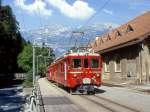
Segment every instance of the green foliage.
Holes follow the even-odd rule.
[[[8,6],[2,6],[0,9],[0,63],[0,73],[11,73],[18,72],[21,70],[18,67],[17,62],[17,58],[19,53],[21,52],[25,42],[23,38],[21,36],[20,31],[19,33],[18,23],[15,18],[15,17],[12,12],[11,8]]]
[[[24,81],[23,86],[26,87],[31,87],[32,85],[32,45],[29,43],[28,43],[24,46],[23,50],[19,55],[17,60],[18,66],[24,70],[26,72],[27,72],[26,80]]]
[[[48,67],[55,57],[55,56],[52,49],[50,48],[35,48],[35,57],[36,71],[38,70],[38,73],[36,72],[36,75],[45,76],[46,72],[46,71]],[[24,86],[27,87],[31,85],[32,85],[32,72],[31,74],[32,68],[32,57],[33,59],[32,50],[32,46],[29,42],[28,44],[26,44],[22,52],[20,53],[18,57],[18,62],[17,60],[19,67],[20,67],[26,72],[28,73],[27,78],[24,83]]]
[[[26,87],[32,87],[33,86],[32,83],[32,79],[33,81],[32,76],[32,70],[27,73],[27,77],[25,81],[23,82],[23,86]]]
[[[32,68],[32,45],[29,43],[25,45],[23,51],[19,54],[17,62],[20,68],[22,68],[25,72],[29,72]]]
[[[48,68],[51,63],[55,58],[55,56],[52,49],[50,48],[36,48],[36,61],[37,59],[36,64],[36,68],[38,69],[37,73],[38,72],[37,74],[43,77],[44,77]]]
[[[8,6],[4,6],[6,7],[2,7],[0,16],[1,18],[1,22],[2,20],[3,26],[4,26],[6,31],[8,31],[8,33],[12,35],[16,35],[16,34],[18,30],[18,25],[19,25],[15,18],[15,17],[12,12],[11,8]]]

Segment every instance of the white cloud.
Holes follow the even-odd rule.
[[[89,7],[88,3],[85,2],[80,0],[75,1],[72,5],[69,4],[65,1],[67,0],[46,0],[50,5],[60,10],[61,13],[71,18],[79,19],[84,20],[82,19],[86,19],[93,15],[95,12],[95,10],[93,8]]]
[[[39,14],[46,16],[51,16],[52,12],[51,10],[46,8],[47,4],[46,6],[46,3],[41,0],[36,0],[31,4],[27,5],[26,3],[25,5],[26,0],[15,0],[15,4],[19,7],[31,14],[37,13],[37,14],[41,13]]]
[[[87,19],[92,16],[95,12],[95,10],[91,7],[87,4],[89,3],[79,0],[75,1],[71,6],[66,0],[36,0],[31,4],[25,4],[26,0],[15,0],[15,4],[19,7],[31,14],[38,13],[39,13],[39,8],[41,13],[41,14],[47,16],[51,16],[52,12],[52,10],[51,9],[47,9],[47,5],[49,5],[57,9],[63,14],[71,18],[80,19],[82,20]]]
[[[113,15],[113,12],[112,11],[107,9],[103,9],[103,12],[107,13],[105,14]]]

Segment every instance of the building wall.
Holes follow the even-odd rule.
[[[143,41],[143,42],[133,45],[116,50],[100,54],[102,55],[104,59],[103,68],[103,79],[107,80],[111,80],[121,82],[128,81],[128,82],[140,84],[141,83],[150,83],[150,38],[148,38]],[[117,61],[119,64],[120,62],[120,71],[116,70]],[[110,70],[106,70],[106,68],[108,69]]]
[[[104,58],[103,71],[103,79],[111,80],[116,81],[122,82],[125,81],[129,81],[135,83],[136,81],[136,83],[140,82],[141,67],[140,62],[141,45],[141,43],[134,45],[123,48],[113,51],[105,53],[102,54],[103,58]],[[109,68],[109,71],[104,70],[106,69],[106,67],[108,64]],[[106,61],[107,63],[107,65],[106,66]],[[116,69],[119,68],[121,69]]]
[[[150,81],[150,38],[148,38],[143,41],[141,56],[142,58],[142,66],[141,64],[142,71],[142,75],[141,73],[142,76],[141,81],[144,83],[149,83]]]

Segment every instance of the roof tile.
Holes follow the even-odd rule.
[[[125,24],[124,24],[117,28],[112,30],[105,34],[101,36],[96,40],[92,42],[91,44],[92,47],[96,52],[99,51],[105,50],[121,44],[124,44],[128,42],[136,39],[145,38],[144,35],[147,35],[145,34],[150,33],[150,11],[148,11],[148,12],[132,20]],[[96,41],[97,46],[96,44],[96,46],[92,44],[92,43],[96,43],[94,42]],[[128,30],[134,30],[130,32]],[[118,33],[120,34],[117,34]]]

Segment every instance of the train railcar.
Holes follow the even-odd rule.
[[[71,93],[85,93],[94,92],[94,86],[95,86],[99,87],[101,84],[101,79],[102,63],[102,59],[100,55],[96,53],[94,53],[91,49],[83,48],[73,48],[75,49],[71,49],[70,51],[60,58],[56,59],[50,66],[48,78],[48,80],[57,82],[57,83],[62,85],[68,88]]]

